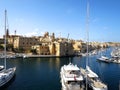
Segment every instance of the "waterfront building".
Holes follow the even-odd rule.
[[[74,55],[73,47],[72,43],[68,42],[58,42],[54,45],[56,45],[56,56],[69,56]]]
[[[55,42],[51,43],[40,43],[42,44],[32,46],[32,49],[36,50],[37,54],[42,55],[50,55],[63,56],[69,56],[74,55],[73,46],[72,48],[72,43],[64,42]]]
[[[82,48],[82,42],[84,41],[79,41],[75,40],[77,41],[73,41],[73,48],[75,53],[77,53],[81,52]]]
[[[66,38],[55,38],[55,34],[53,32],[50,36],[49,32],[47,32],[42,36],[36,36],[38,37],[34,36],[28,37],[24,36],[16,35],[16,30],[14,35],[9,35],[9,31],[8,28],[6,33],[7,37],[7,42],[8,46],[10,46],[14,48],[10,50],[12,50],[21,52],[21,51],[26,53],[30,53],[32,50],[33,52],[31,53],[35,54],[42,55],[49,55],[64,56],[75,55],[77,53],[85,53],[86,51],[86,42],[85,42],[81,40],[73,40]],[[110,44],[106,43],[92,42],[89,42],[89,50],[92,50],[97,49],[101,47],[106,47]],[[4,43],[4,39],[1,39],[0,38],[0,43]],[[4,38],[4,36],[2,37]]]
[[[43,55],[50,55],[49,46],[47,44],[43,43],[41,44],[32,46],[32,49],[36,50],[36,54]]]
[[[53,42],[49,44],[49,47],[50,55],[56,55],[57,50],[56,47],[56,42]]]
[[[40,43],[38,38],[36,37],[28,37],[18,36],[20,37],[15,37],[15,39],[13,45],[14,49],[22,49],[26,51],[26,52],[30,52],[32,46],[35,45],[39,45],[39,43]]]

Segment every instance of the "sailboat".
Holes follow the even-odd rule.
[[[5,55],[4,60],[4,68],[1,72],[0,70],[0,87],[1,87],[8,83],[13,77],[15,75],[16,67],[6,69],[6,19],[7,11],[5,9],[5,36],[4,45],[5,43],[4,52],[4,57]]]
[[[94,72],[93,72],[89,66],[86,66],[86,70],[82,68],[80,68],[80,69],[82,73],[85,77],[86,79],[87,77],[87,83],[90,88],[92,88],[92,90],[108,90],[107,85],[105,84],[100,80],[98,75]],[[84,75],[87,74],[87,76]],[[87,86],[87,85],[86,84],[86,86]]]
[[[101,57],[96,59],[99,61],[102,61],[108,63],[112,62],[111,61],[109,58],[104,55],[102,55],[102,46],[101,49]]]
[[[86,90],[89,90],[87,89],[88,87],[88,86],[94,90],[107,90],[108,89],[106,84],[102,83],[102,82],[99,78],[97,74],[91,70],[91,69],[88,65],[89,53],[88,55],[89,51],[89,46],[88,48],[89,44],[89,32],[88,28],[89,20],[88,22],[89,16],[89,2],[87,2],[87,20],[86,24],[87,24],[86,28],[87,34],[87,43],[86,41],[87,45],[87,54],[86,65],[86,69],[80,68],[81,71],[83,75],[86,80]]]

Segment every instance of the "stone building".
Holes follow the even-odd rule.
[[[32,49],[35,49],[37,53],[37,54],[42,55],[50,55],[63,56],[69,56],[74,55],[74,53],[72,43],[64,42],[53,42],[49,43],[43,43],[39,45],[32,46]]]
[[[53,32],[50,36],[48,32],[46,32],[43,36],[35,37],[27,37],[21,36],[14,34],[16,35],[9,35],[9,33],[7,30],[7,36],[8,44],[12,44],[14,49],[21,50],[25,51],[27,53],[32,51],[30,50],[35,50],[36,54],[43,55],[49,55],[64,56],[69,56],[74,55],[74,51],[77,51],[75,50],[80,51],[81,49],[81,47],[82,43],[80,42],[75,42],[73,46],[73,43],[71,41],[65,38],[55,38],[55,34]]]
[[[14,43],[13,46],[15,49],[21,49],[21,48],[28,52],[30,51],[32,46],[34,45],[38,45],[40,43],[38,38],[36,37],[28,37],[18,36],[20,37],[15,37]]]
[[[56,48],[56,56],[69,56],[74,55],[74,53],[72,43],[66,42],[58,42],[55,44]]]
[[[45,44],[41,44],[32,46],[32,49],[35,50],[36,50],[36,54],[41,55],[50,55],[49,46],[48,45],[44,43]]]
[[[82,48],[82,42],[84,41],[74,41],[73,44],[74,52],[76,53],[81,52]]]

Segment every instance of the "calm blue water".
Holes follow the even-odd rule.
[[[4,89],[7,90],[61,90],[60,75],[60,69],[62,65],[67,64],[71,61],[72,63],[76,64],[80,67],[85,67],[86,59],[86,57],[72,57],[74,58],[67,57],[63,57],[65,58],[30,58],[24,59],[20,58],[14,59],[13,60],[9,59],[7,61],[7,67],[11,67],[16,66],[17,68],[16,72],[16,76],[13,79],[6,87],[2,88],[4,90]],[[119,90],[120,71],[120,64],[116,64],[112,63],[110,64],[102,62],[95,61],[97,60],[95,59],[101,55],[93,55],[95,56],[90,56],[89,61],[89,65],[92,69],[94,71],[100,76],[101,80],[107,84],[109,89],[110,90]],[[104,51],[104,53],[106,53],[108,57],[110,54],[111,48]],[[3,60],[0,60],[0,64],[3,64]]]

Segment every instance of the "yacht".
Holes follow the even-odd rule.
[[[87,1],[87,20],[86,24],[87,28],[86,26],[87,38],[87,43],[86,41],[87,49],[87,54],[86,58],[87,56],[86,61],[86,68],[85,69],[81,68],[80,69],[80,70],[86,81],[86,90],[89,90],[87,89],[88,87],[88,86],[94,90],[107,90],[107,85],[101,82],[97,74],[91,70],[92,69],[88,66],[89,56],[89,26],[88,28],[89,24],[89,1]]]
[[[84,76],[85,76],[87,76],[83,78],[87,78],[87,82],[88,86],[94,90],[108,90],[107,85],[102,82],[99,78],[97,74],[93,72],[89,66],[88,67],[87,65],[86,70],[82,68],[80,68],[81,71]],[[86,75],[86,74],[87,74],[88,75]]]
[[[60,71],[61,78],[62,90],[84,90],[85,89],[84,80],[79,68],[78,67],[77,65],[73,65],[72,63],[67,64],[69,65],[65,65],[61,67],[61,73]]]
[[[16,69],[16,67],[6,69],[6,57],[7,59],[6,50],[6,17],[7,11],[5,9],[5,40],[3,41],[5,41],[4,45],[5,43],[4,52],[4,68],[1,72],[0,70],[0,87],[1,87],[8,83],[13,77],[15,73]]]
[[[97,58],[97,60],[105,62],[110,63],[111,61],[108,57],[104,56],[99,57],[101,58]]]
[[[16,69],[16,67],[13,68],[5,69],[1,71],[0,72],[0,87],[4,86],[4,85],[10,81],[13,77],[15,73]]]

